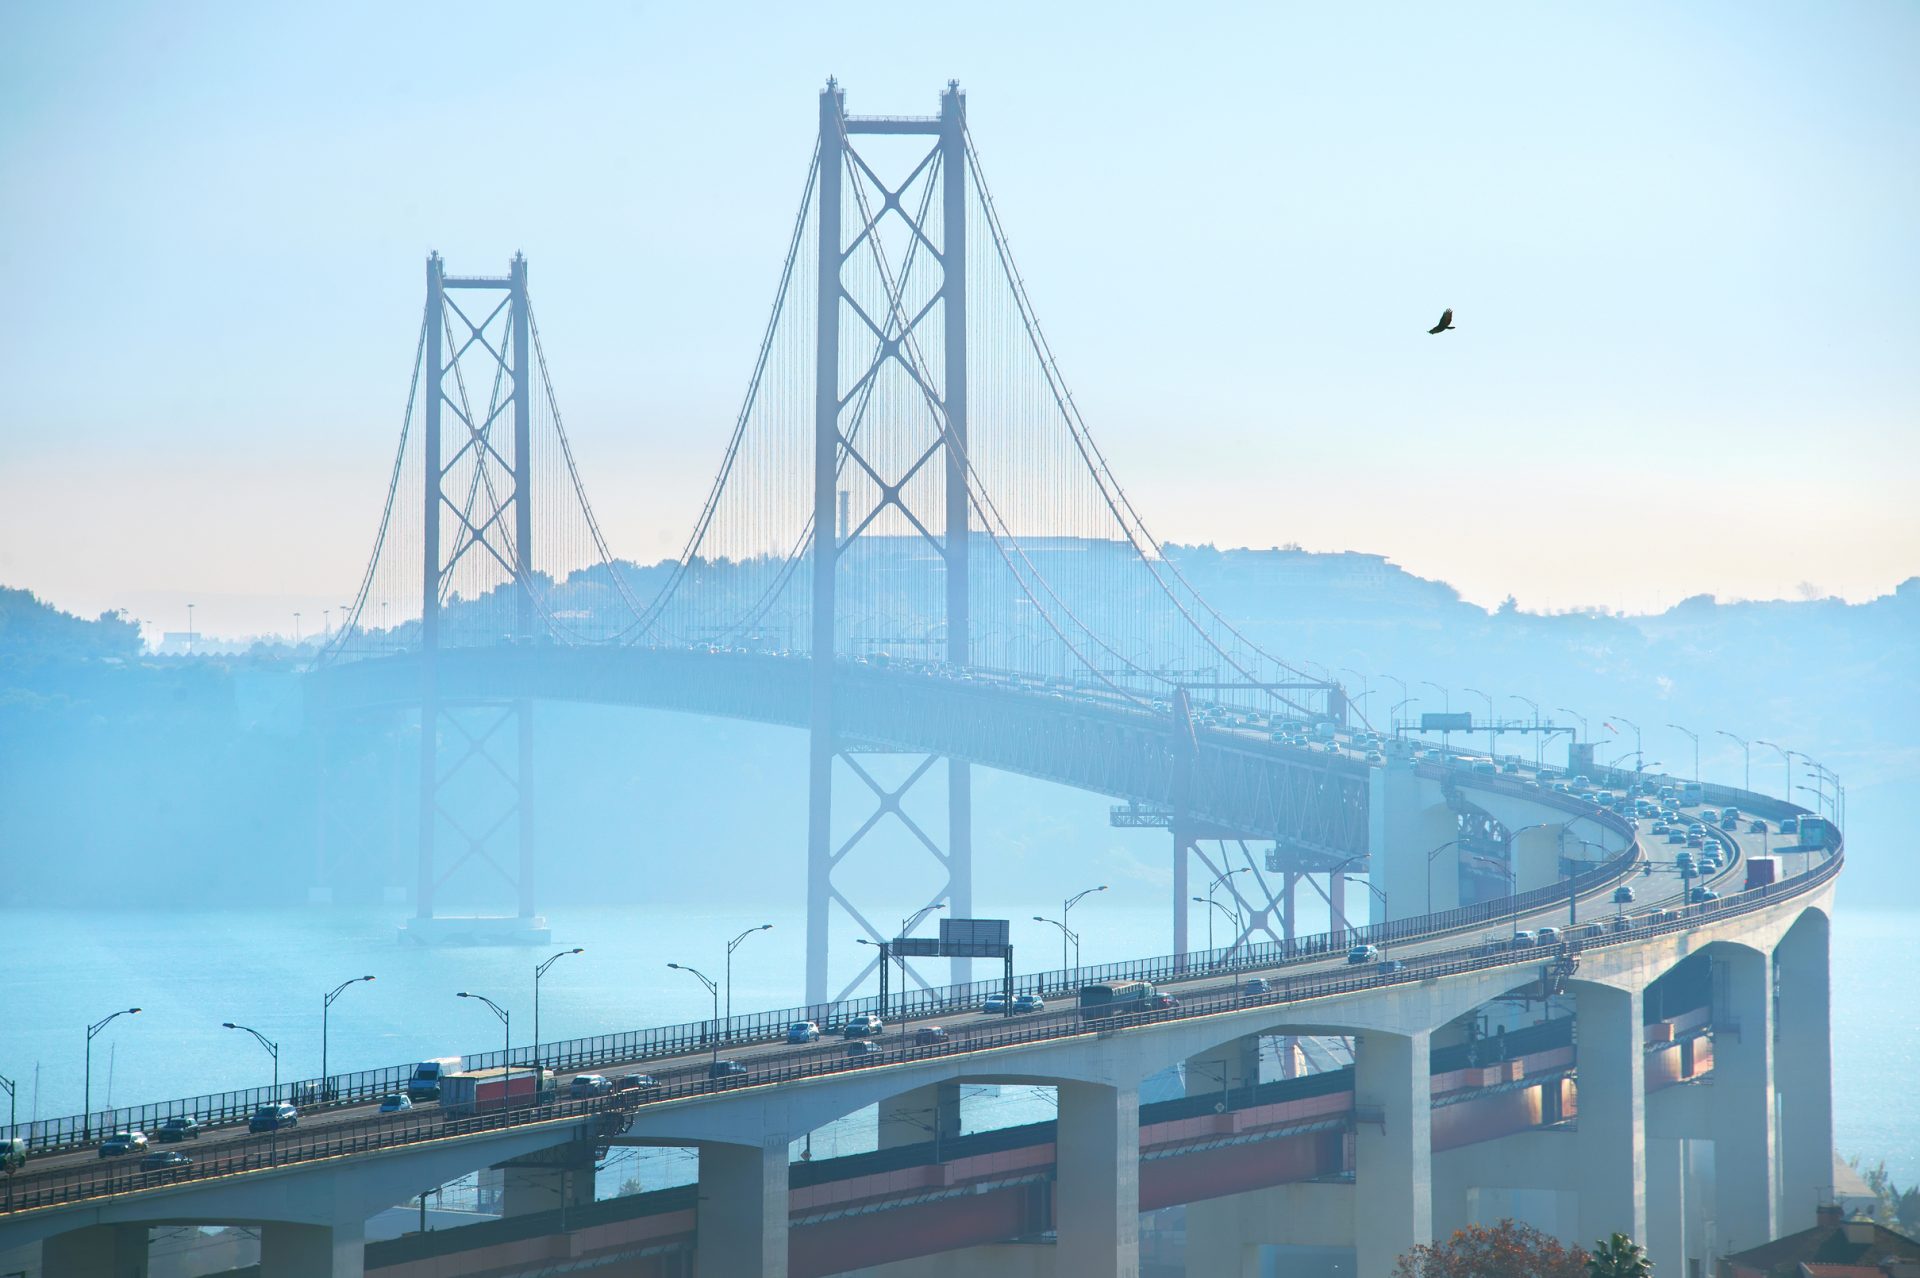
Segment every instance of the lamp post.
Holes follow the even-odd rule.
[[[1531,725],[1534,730],[1533,734],[1536,748],[1536,772],[1541,765],[1542,749],[1542,739],[1538,730],[1540,726],[1540,707],[1538,703],[1526,697],[1516,694],[1508,694],[1509,698],[1521,701],[1529,706],[1532,714]]]
[[[343,982],[324,996],[323,1001],[322,1063],[321,1082],[323,1100],[332,1100],[333,1092],[329,1071],[328,1050],[330,1009],[335,1000],[346,990],[355,984],[372,981],[376,978],[370,974]]]
[[[1063,931],[1063,967],[1065,962],[1067,938],[1064,934],[1067,929],[1070,910],[1086,896],[1108,890],[1108,885],[1103,884],[1084,890],[1065,899],[1061,915],[1061,926]],[[1079,955],[1078,940],[1076,936],[1074,951],[1074,969],[1079,968]]]
[[[1579,723],[1581,728],[1580,740],[1584,741],[1589,738],[1588,721],[1586,717],[1566,707],[1558,707],[1557,710],[1562,713],[1567,713]]]
[[[1443,693],[1443,711],[1450,714],[1450,691],[1445,687],[1434,682],[1422,680],[1422,685],[1433,688]]]
[[[725,1003],[727,1020],[731,1022],[731,969],[733,953],[745,940],[756,933],[772,929],[773,924],[768,923],[747,929],[728,942],[726,949],[725,983],[726,991]]]
[[[1398,724],[1398,712],[1403,708],[1411,704],[1418,704],[1419,698],[1407,697],[1396,703],[1390,708],[1389,715],[1390,723]]]
[[[1693,745],[1694,760],[1693,781],[1698,784],[1700,780],[1699,757],[1699,739],[1698,734],[1689,729],[1673,723],[1665,725],[1689,737]]]
[[[1439,853],[1463,841],[1456,837],[1445,842],[1434,848],[1426,854],[1427,878],[1427,891],[1426,914],[1433,914],[1433,867],[1435,859]]]
[[[1214,903],[1214,895],[1218,886],[1227,879],[1239,874],[1247,872],[1247,866],[1239,869],[1225,871],[1215,877],[1209,887],[1206,900],[1210,903]],[[1214,949],[1213,917],[1211,911],[1208,916],[1208,947],[1209,951]]]
[[[9,1097],[9,1113],[8,1136],[13,1138],[17,1124],[17,1109],[16,1082],[0,1075],[0,1086],[5,1088]]]
[[[1769,741],[1759,740],[1755,743],[1766,746],[1780,754],[1787,774],[1786,778],[1787,786],[1786,796],[1791,803],[1792,784],[1792,759],[1794,752]]]
[[[540,1046],[541,1036],[540,1013],[540,982],[548,970],[563,957],[585,953],[582,946],[558,952],[537,965],[534,971],[532,1065],[536,1071],[540,1069]],[[541,1089],[536,1078],[536,1093]]]
[[[1634,755],[1636,759],[1636,771],[1643,757],[1641,735],[1641,729],[1636,723],[1624,717],[1615,715],[1614,717],[1627,726],[1633,729],[1635,737],[1635,744]]]
[[[1467,692],[1482,696],[1487,705],[1488,723],[1488,753],[1489,759],[1493,759],[1496,751],[1494,724],[1493,696],[1483,691],[1472,688],[1465,688]]]
[[[228,1029],[244,1031],[252,1035],[259,1044],[268,1051],[273,1063],[273,1077],[272,1094],[276,1102],[279,1100],[279,1078],[278,1074],[279,1052],[279,1045],[253,1028],[231,1022],[224,1022],[223,1027]]]
[[[470,998],[482,1002],[500,1019],[504,1027],[503,1064],[509,1063],[511,1038],[510,1023],[510,1013],[492,1000],[483,995],[466,992],[458,992],[457,997],[464,999]]]
[[[1065,922],[1036,915],[1032,919],[1058,928],[1062,934],[1063,958],[1063,971],[1079,969],[1079,936],[1066,926]],[[1073,945],[1073,963],[1070,970],[1067,965],[1066,952],[1069,940]]]
[[[1751,772],[1750,745],[1747,740],[1725,730],[1715,729],[1715,734],[1724,736],[1738,744],[1743,750],[1743,789],[1751,794]]]
[[[1217,910],[1226,914],[1234,923],[1236,934],[1233,948],[1236,949],[1244,930],[1243,917],[1236,904],[1230,905],[1208,898],[1196,896],[1191,899],[1196,903],[1206,904],[1213,910]],[[1208,916],[1211,924],[1212,912]]]
[[[187,606],[189,621],[187,637],[188,653],[192,654],[195,649],[195,642],[196,634],[194,624],[194,616],[195,604],[190,602]]]
[[[120,1015],[137,1014],[143,1009],[136,1007],[131,1007],[111,1014],[99,1021],[88,1026],[86,1038],[85,1073],[83,1088],[83,1126],[82,1139],[83,1143],[90,1140],[90,1127],[91,1105],[90,1097],[91,1075],[91,1043],[96,1035],[109,1023]]]
[[[710,1037],[713,1062],[717,1064],[718,1055],[719,987],[717,983],[698,970],[685,965],[670,962],[666,965],[671,969],[683,971],[692,975],[706,987],[713,999],[713,1027]]]

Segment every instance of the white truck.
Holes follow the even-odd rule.
[[[457,1055],[425,1060],[416,1065],[406,1085],[406,1095],[412,1101],[433,1100],[440,1098],[442,1078],[460,1071],[463,1059]]]

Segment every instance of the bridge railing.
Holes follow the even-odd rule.
[[[555,1124],[604,1116],[609,1125],[624,1126],[623,1111],[664,1100],[931,1059],[1325,997],[1515,965],[1515,954],[1466,946],[1449,952],[1421,956],[1397,972],[1372,964],[1278,977],[1269,989],[1251,995],[1235,983],[1193,992],[1177,1007],[1086,1022],[1076,1015],[1015,1019],[1003,1025],[978,1027],[927,1044],[898,1034],[872,1054],[852,1058],[830,1046],[750,1064],[746,1073],[715,1079],[699,1064],[677,1066],[647,1092],[582,1101],[552,1101],[456,1119],[432,1109],[363,1119],[222,1144],[205,1159],[173,1169],[146,1171],[131,1162],[89,1163],[6,1177],[0,1211],[14,1212],[278,1166],[538,1124]],[[1814,890],[1840,872],[1843,854],[1838,851],[1802,875],[1716,901],[1661,911],[1617,932],[1534,950],[1525,961],[1570,959],[1587,949],[1634,943],[1762,909],[1778,901]]]
[[[1315,960],[1354,945],[1386,946],[1406,940],[1443,936],[1512,915],[1516,916],[1611,885],[1632,872],[1638,852],[1633,846],[1577,877],[1518,895],[1424,915],[1295,938],[1292,942],[1264,942],[1028,974],[1015,979],[1012,993],[1054,998],[1074,994],[1085,984],[1116,981],[1167,982],[1276,969]],[[539,1044],[539,1063],[558,1072],[573,1072],[679,1056],[708,1049],[748,1046],[780,1041],[793,1023],[814,1021],[830,1034],[856,1017],[872,1014],[888,1019],[916,1019],[976,1011],[989,996],[1004,992],[1002,980],[984,980],[896,993],[883,1009],[876,995],[822,1003]],[[119,1130],[151,1131],[169,1118],[186,1117],[208,1127],[243,1123],[259,1105],[286,1100],[306,1110],[363,1104],[405,1089],[411,1064],[294,1081],[279,1088],[250,1088],[96,1111],[22,1124],[19,1134],[40,1154],[83,1147]],[[463,1054],[466,1070],[533,1063],[533,1047]]]

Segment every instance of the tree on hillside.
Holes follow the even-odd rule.
[[[1569,1248],[1535,1228],[1506,1219],[1492,1227],[1472,1226],[1455,1232],[1446,1240],[1414,1248],[1397,1260],[1393,1278],[1589,1278],[1589,1256],[1581,1247]]]
[[[1653,1267],[1642,1248],[1625,1235],[1617,1232],[1598,1244],[1588,1263],[1589,1278],[1651,1278]]]

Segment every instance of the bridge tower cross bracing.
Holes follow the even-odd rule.
[[[944,479],[938,548],[945,579],[946,660],[960,667],[970,662],[968,578],[970,496],[967,451],[967,172],[964,96],[953,81],[942,95],[940,115],[930,119],[847,116],[843,90],[832,80],[820,95],[814,431],[811,682],[806,987],[810,1001],[827,998],[832,908],[836,900],[870,933],[881,934],[833,885],[834,865],[873,827],[871,820],[837,849],[833,842],[832,797],[835,759],[842,759],[872,789],[884,813],[906,820],[898,801],[930,768],[917,767],[899,790],[889,792],[854,762],[835,733],[834,682],[837,646],[836,573],[843,556],[873,517],[848,509],[838,479],[842,458],[853,458],[871,472],[845,422],[854,393],[842,384],[842,327],[849,309],[859,310],[843,276],[853,248],[846,244],[842,173],[881,184],[851,143],[854,137],[879,134],[933,136],[933,150],[914,175],[934,161],[941,185],[939,226],[932,227],[900,198],[902,190],[881,189],[885,204],[858,233],[854,248],[890,213],[897,216],[936,256],[942,276],[936,306],[912,316],[901,306],[902,281],[889,284],[887,330],[855,385],[865,383],[886,361],[913,359],[913,331],[931,314],[939,315],[941,364],[937,400]],[[947,882],[939,897],[956,917],[972,914],[971,779],[969,763],[948,758],[946,769],[947,841],[936,849],[916,825],[911,829],[946,868]],[[878,503],[907,511],[904,483],[882,487]],[[971,962],[955,958],[950,979],[967,980]],[[915,523],[932,525],[931,510]]]
[[[526,258],[516,253],[505,277],[449,276],[437,252],[427,261],[427,304],[423,342],[424,398],[422,419],[424,454],[420,644],[420,721],[415,929],[430,940],[439,889],[462,863],[482,857],[513,882],[521,925],[536,927],[533,774],[535,743],[533,710],[527,698],[502,701],[446,698],[441,690],[442,602],[455,565],[467,553],[481,549],[512,573],[512,637],[517,643],[533,639],[538,624],[533,593],[532,387],[535,375]],[[442,798],[453,775],[476,760],[489,763],[512,807],[489,825],[469,830],[449,816]],[[464,461],[473,468],[472,489],[486,487],[492,512],[476,524],[471,491],[464,508],[448,490],[447,479]],[[496,381],[483,416],[474,414],[459,366],[468,357]],[[516,866],[511,876],[491,856],[486,845],[510,818],[516,826]],[[466,845],[450,866],[438,865],[439,831],[446,822]],[[505,412],[512,420],[511,458],[503,460],[492,442],[498,419]],[[466,745],[448,770],[442,768],[441,738],[447,728]],[[480,299],[477,323],[449,292],[471,292]],[[498,545],[501,516],[511,508],[512,543]],[[456,421],[458,446],[447,455],[447,414]],[[442,542],[443,522],[451,514],[455,530],[451,548]],[[450,314],[469,331],[459,338],[447,333]],[[504,324],[497,338],[488,331],[504,311]],[[494,473],[507,485],[504,494],[493,491]],[[458,394],[448,392],[448,377],[458,380]],[[510,752],[514,763],[510,771],[499,756]]]

